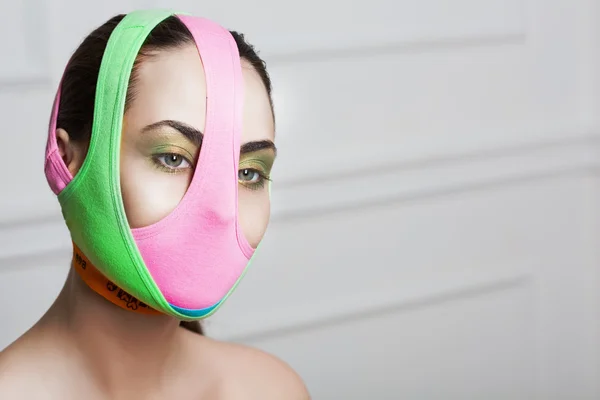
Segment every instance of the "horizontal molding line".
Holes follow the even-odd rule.
[[[476,153],[460,154],[409,163],[399,162],[395,164],[374,166],[366,171],[350,171],[336,176],[288,184],[273,190],[273,221],[284,221],[327,213],[344,211],[393,202],[412,201],[480,189],[488,189],[510,184],[591,170],[600,167],[600,139],[594,135],[583,138],[524,145]]]
[[[36,76],[12,78],[8,77],[0,77],[0,92],[9,92],[24,91],[37,90],[35,89],[50,87],[52,80],[50,76],[40,75],[34,75]]]
[[[442,167],[454,164],[468,162],[475,162],[513,155],[527,155],[540,151],[577,146],[594,148],[600,152],[600,134],[590,133],[583,133],[570,137],[561,132],[550,139],[539,137],[533,139],[518,141],[512,138],[507,141],[488,143],[478,143],[474,146],[470,147],[463,146],[449,150],[445,147],[447,143],[431,145],[427,149],[422,146],[408,147],[397,150],[393,156],[387,154],[375,160],[367,160],[370,167],[366,167],[361,163],[357,168],[354,164],[349,168],[341,169],[333,156],[328,158],[327,170],[316,176],[303,177],[299,179],[289,180],[278,184],[278,188],[288,189],[313,184],[317,181],[322,182],[333,181],[361,175],[371,175],[378,172],[391,169],[404,171],[421,169],[438,166]],[[330,168],[334,172],[327,172]]]
[[[207,321],[206,329],[211,336],[237,342],[257,342],[281,337],[354,322],[441,304],[452,301],[483,296],[533,283],[533,276],[529,270],[530,264],[518,263],[525,267],[520,272],[512,266],[509,272],[500,272],[474,273],[467,276],[460,274],[412,286],[407,291],[390,291],[376,294],[362,293],[346,299],[340,299],[322,304],[322,308],[316,308],[303,306],[297,309],[271,310],[263,316],[254,314],[248,319],[232,317],[236,324],[230,324],[229,329],[219,326],[218,320],[213,323]]]
[[[281,38],[282,44],[270,44],[274,40],[265,38],[264,40],[259,37],[253,40],[257,43],[264,43],[260,53],[270,65],[303,62],[311,62],[353,57],[369,57],[392,54],[412,54],[448,50],[507,45],[518,45],[526,43],[527,37],[526,32],[516,32],[512,33],[496,33],[426,38],[418,38],[402,40],[392,39],[388,36],[384,37],[354,37],[349,41],[347,37],[342,40],[331,39],[327,41],[313,42],[299,39],[286,41],[285,37]]]
[[[37,222],[34,220],[25,221],[21,224],[13,222],[8,224],[0,225],[0,269],[9,269],[16,265],[19,267],[31,264],[42,257],[51,256],[62,254],[68,255],[71,250],[71,242],[67,228],[63,220],[58,218],[44,218]]]
[[[305,181],[300,184],[284,184],[273,189],[273,223],[285,222],[291,219],[307,217],[393,202],[411,201],[478,189],[490,189],[504,185],[566,174],[578,173],[600,168],[600,141],[595,135],[584,138],[524,145],[477,153],[464,153],[410,163],[399,162],[395,165],[375,166],[362,174],[352,171],[322,180]],[[8,224],[0,224],[0,267],[21,258],[34,257],[49,253],[69,252],[71,244],[65,224],[58,213],[49,217],[24,221],[13,221]]]

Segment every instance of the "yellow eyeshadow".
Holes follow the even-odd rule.
[[[191,160],[195,159],[199,151],[198,147],[193,144],[180,134],[167,131],[155,131],[144,134],[142,140],[139,141],[140,145],[148,152],[152,154],[163,153],[171,153],[180,154]]]
[[[270,173],[273,164],[259,158],[251,158],[249,159],[241,160],[239,164],[239,170],[246,169],[254,169],[259,171],[263,174],[268,176]]]

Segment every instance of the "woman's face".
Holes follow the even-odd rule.
[[[200,138],[205,126],[206,97],[207,93],[203,67],[195,45],[189,45],[178,49],[161,52],[154,56],[143,60],[138,71],[134,98],[124,116],[121,152],[121,185],[125,209],[131,228],[137,228],[147,226],[157,222],[173,211],[182,199],[191,181],[195,166],[201,151]],[[259,75],[246,61],[242,60],[244,92],[243,128],[241,134],[241,151],[238,178],[239,190],[238,203],[240,223],[249,244],[256,247],[264,235],[270,217],[270,205],[268,181],[275,158],[274,135],[274,122],[268,95]]]

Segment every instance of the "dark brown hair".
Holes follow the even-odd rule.
[[[97,80],[103,54],[110,36],[115,28],[125,15],[121,14],[110,19],[87,36],[73,54],[68,63],[63,77],[61,89],[61,98],[57,122],[57,127],[64,129],[69,135],[70,139],[79,142],[89,142],[92,128],[93,113]],[[193,37],[185,25],[177,17],[173,16],[166,19],[155,27],[147,38],[140,50],[132,72],[128,88],[126,107],[131,104],[135,96],[136,71],[140,63],[157,51],[176,48],[193,43]],[[259,56],[253,46],[246,41],[243,34],[234,31],[230,31],[236,42],[241,58],[246,60],[256,71],[260,76],[265,86],[272,104],[271,95],[272,87],[270,78],[266,68],[266,64]]]
[[[73,54],[68,63],[63,78],[61,88],[61,97],[57,121],[57,128],[63,128],[69,135],[70,139],[76,142],[89,144],[92,128],[94,106],[96,91],[96,84],[103,55],[112,32],[125,15],[121,14],[110,19],[87,36]],[[166,19],[155,27],[142,46],[134,65],[129,83],[125,107],[127,108],[135,98],[135,89],[139,64],[158,51],[177,48],[185,45],[194,43],[192,35],[184,24],[177,17],[173,16]],[[252,45],[245,40],[244,35],[234,31],[230,31],[236,42],[241,58],[246,60],[256,71],[260,76],[269,96],[272,107],[271,90],[271,81],[264,62],[259,56]],[[183,321],[179,324],[188,330],[203,335],[203,329],[199,322],[189,322]]]

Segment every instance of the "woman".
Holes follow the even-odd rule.
[[[257,350],[204,338],[198,321],[215,312],[239,282],[266,229],[270,213],[269,176],[276,154],[270,80],[264,63],[240,34],[229,32],[206,20],[148,9],[114,17],[90,34],[74,53],[67,66],[56,98],[49,134],[45,170],[51,189],[56,193],[73,240],[73,264],[61,294],[40,321],[0,354],[0,399],[74,398],[79,399],[305,399],[309,396],[300,378],[283,362]]]

